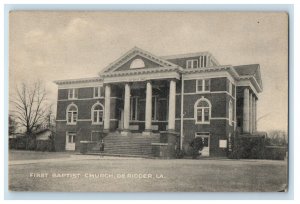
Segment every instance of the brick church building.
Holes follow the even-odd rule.
[[[54,81],[58,86],[57,115],[56,121],[57,133],[55,140],[57,151],[79,151],[82,144],[88,144],[88,151],[99,152],[99,142],[103,139],[105,146],[104,152],[109,154],[152,155],[154,147],[161,149],[166,149],[171,156],[174,149],[186,149],[194,138],[201,137],[204,145],[201,155],[214,157],[227,156],[229,151],[232,151],[232,138],[236,131],[246,135],[255,135],[257,124],[257,107],[258,95],[262,90],[262,83],[260,73],[260,66],[256,64],[235,66],[229,65],[220,65],[216,59],[208,52],[203,52],[166,56],[157,56],[139,48],[135,47],[107,66],[96,77]]]

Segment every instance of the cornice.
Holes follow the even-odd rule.
[[[103,79],[99,77],[93,77],[89,78],[83,78],[73,79],[61,80],[57,80],[53,82],[56,83],[58,85],[72,84],[83,83],[98,82],[103,82]]]

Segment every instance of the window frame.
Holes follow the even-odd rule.
[[[66,110],[66,116],[67,124],[70,125],[76,125],[78,120],[78,109],[77,105],[76,105],[72,103],[73,104],[69,104]],[[69,110],[71,107],[75,107],[76,109],[76,111],[71,111]],[[76,112],[76,120],[74,123],[74,114]],[[69,113],[71,113],[71,120],[69,123]]]
[[[99,102],[98,102],[94,104],[91,109],[91,116],[92,124],[95,125],[103,125],[104,117],[104,106]],[[95,110],[95,106],[96,108],[99,104],[102,108],[102,110]],[[97,120],[96,122],[94,121],[95,111],[97,115]],[[102,121],[99,121],[100,117],[100,112],[102,112]]]
[[[69,89],[68,90],[68,99],[70,100],[74,99],[78,99],[78,88],[71,88]]]
[[[209,78],[206,78],[202,79],[197,79],[196,82],[196,93],[204,93],[211,92],[211,79]],[[199,85],[199,81],[201,81],[202,86],[202,90],[200,90],[198,89]],[[206,85],[206,81],[208,81],[208,88],[209,86],[208,90],[205,90]]]
[[[189,59],[191,60],[187,60],[186,63],[186,68],[199,68],[199,60],[197,59]],[[191,67],[187,66],[190,64],[188,63],[191,63]],[[194,66],[194,62],[196,62],[196,66]]]
[[[93,88],[93,98],[99,98],[104,97],[100,94],[102,93],[103,86],[97,86]],[[98,94],[96,97],[96,93]],[[98,89],[97,93],[96,91]]]
[[[67,140],[68,144],[75,144],[76,142],[76,136],[77,136],[76,132],[67,132]],[[70,143],[70,136],[72,138]]]
[[[210,101],[207,99],[203,97],[202,97],[196,101],[194,105],[194,114],[195,124],[210,124],[211,116],[211,111],[212,107]],[[198,105],[201,101],[205,101],[208,105],[208,107],[198,107]],[[208,115],[209,117],[207,122],[205,119],[205,110],[208,109]],[[201,121],[198,120],[198,110],[201,110]]]
[[[130,121],[138,121],[138,109],[139,97],[137,96],[133,96],[131,97],[130,98]],[[135,111],[134,120],[133,117],[133,100],[135,100],[135,105],[134,109],[135,107]]]

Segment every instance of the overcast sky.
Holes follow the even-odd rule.
[[[189,13],[185,12],[175,13],[141,13],[81,12],[10,12],[9,76],[10,96],[14,94],[15,87],[19,82],[26,81],[31,82],[41,78],[45,83],[49,93],[48,97],[55,105],[57,96],[57,86],[52,82],[56,80],[97,76],[98,72],[110,63],[135,46],[139,47],[158,56],[196,52],[209,51],[223,65],[235,65],[259,63],[261,67],[262,82],[264,90],[259,96],[258,109],[258,130],[263,131],[274,129],[287,130],[288,106],[288,85],[287,81],[288,71],[288,37],[287,16],[283,13]]]

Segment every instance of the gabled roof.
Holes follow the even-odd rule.
[[[163,67],[170,67],[170,66],[174,67],[178,67],[179,66],[166,60],[157,56],[156,56],[149,52],[144,50],[137,47],[134,47],[119,58],[110,64],[102,70],[99,74],[100,76],[102,73],[114,71],[115,70],[134,57],[138,55],[139,55],[148,59],[154,62],[155,62]]]
[[[245,65],[233,66],[234,68],[241,77],[254,77],[257,82],[262,89],[262,83],[260,71],[260,65],[258,64],[248,64],[250,65]]]

